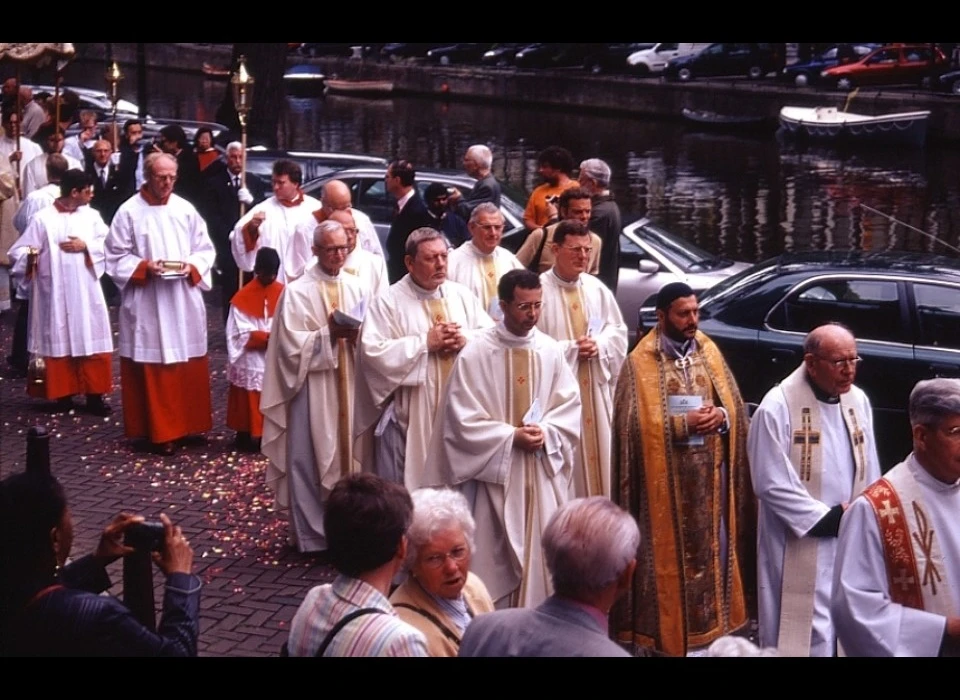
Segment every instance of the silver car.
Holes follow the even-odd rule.
[[[629,330],[631,346],[635,341],[641,308],[652,308],[656,294],[663,285],[676,281],[684,281],[698,292],[745,268],[748,264],[714,256],[643,218],[626,225],[621,235],[621,252],[617,299]],[[372,219],[384,249],[394,209],[394,200],[386,191],[384,179],[386,166],[351,168],[324,175],[305,184],[304,192],[318,198],[323,184],[332,179],[342,180],[351,188],[353,205]],[[512,251],[518,250],[527,234],[523,224],[523,194],[502,185],[501,212],[506,223],[502,245]],[[472,190],[475,180],[457,171],[423,170],[417,172],[416,181],[421,197],[429,184],[435,182],[456,187],[466,194]]]

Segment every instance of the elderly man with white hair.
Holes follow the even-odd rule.
[[[589,229],[602,239],[598,276],[615,295],[617,289],[619,270],[620,238],[622,231],[622,223],[620,210],[609,188],[611,176],[611,169],[607,163],[597,158],[591,158],[581,162],[579,172],[579,184],[591,197],[592,208],[589,223]]]
[[[426,638],[429,656],[451,657],[457,655],[463,634],[475,616],[493,611],[494,604],[482,580],[470,571],[471,557],[475,549],[474,537],[476,526],[466,499],[460,492],[449,489],[423,488],[411,493],[414,506],[413,520],[407,532],[408,546],[405,568],[409,577],[392,594],[390,600],[400,618],[422,632]]]
[[[463,657],[524,657],[537,656],[560,657],[624,657],[630,655],[608,636],[607,616],[612,605],[629,587],[636,567],[640,540],[639,529],[632,516],[604,496],[571,500],[556,511],[543,532],[542,541],[546,563],[553,580],[554,594],[536,608],[498,610],[474,620],[464,635],[459,655]]]
[[[466,196],[455,187],[448,200],[450,208],[468,222],[474,209],[483,202],[490,202],[499,208],[501,200],[501,186],[492,173],[492,153],[488,146],[477,144],[469,147],[463,158],[464,169],[469,176],[478,180],[471,191]]]
[[[834,570],[832,609],[839,642],[848,656],[960,656],[960,449],[960,378],[937,378],[918,382],[908,399],[914,451],[869,487],[849,505],[841,519]]]

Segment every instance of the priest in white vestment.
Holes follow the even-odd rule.
[[[68,169],[74,169],[85,170],[85,165],[77,159],[62,153],[64,142],[63,130],[59,129],[49,134],[42,145],[41,143],[42,153],[25,162],[21,177],[21,188],[24,199],[34,191],[47,184],[48,180],[47,171],[47,162],[50,155],[55,153],[63,155],[68,164]]]
[[[620,370],[627,355],[628,332],[614,294],[596,277],[585,272],[592,251],[590,231],[585,223],[567,219],[556,226],[551,244],[554,266],[541,275],[544,307],[537,328],[558,341],[579,384],[583,406],[581,439],[573,474],[571,497],[611,496],[611,436],[613,412],[613,398]]]
[[[304,267],[311,260],[312,236],[315,224],[311,213],[321,205],[318,200],[301,192],[302,170],[296,162],[282,158],[274,163],[272,181],[274,195],[255,206],[237,221],[230,235],[231,249],[238,268],[245,272],[252,272],[258,250],[262,247],[270,247],[277,251],[281,259],[281,266],[277,280],[285,284],[303,274]]]
[[[112,390],[112,331],[106,303],[99,282],[105,264],[104,245],[108,229],[98,212],[87,206],[93,196],[93,178],[81,170],[70,170],[62,176],[60,197],[33,217],[23,234],[10,249],[10,258],[16,261],[29,258],[31,249],[36,250],[36,266],[26,271],[36,291],[30,304],[28,347],[31,352],[45,358],[46,374],[43,384],[28,383],[28,394],[56,401],[59,412],[73,408],[72,396],[85,394],[87,411],[104,417],[112,411],[102,398]]]
[[[269,459],[265,483],[276,493],[276,507],[289,512],[290,536],[302,553],[327,549],[323,519],[324,505],[338,479],[356,471],[352,451],[352,402],[354,390],[356,326],[337,322],[334,311],[342,312],[355,320],[365,292],[356,278],[341,271],[347,254],[347,236],[338,222],[326,221],[316,227],[313,249],[317,263],[309,266],[303,276],[287,285],[280,297],[267,350],[260,408],[264,418],[262,451]]]
[[[42,154],[42,149],[37,143],[21,135],[18,143],[17,134],[20,125],[10,118],[15,110],[6,110],[3,114],[2,128],[0,131],[0,156],[9,164],[22,188],[23,174],[26,164]],[[20,158],[10,158],[18,153]]]
[[[356,210],[348,209],[334,210],[327,219],[342,224],[347,237],[349,252],[343,268],[344,272],[357,277],[361,282],[363,288],[369,299],[378,296],[389,287],[389,280],[385,261],[383,256],[371,252],[358,244],[358,237],[359,229],[356,222]]]
[[[960,656],[960,444],[960,378],[939,378],[917,382],[908,402],[913,439],[913,452],[856,498],[841,518],[833,585],[833,612],[839,641],[848,656],[890,657],[895,656]]]
[[[870,400],[854,383],[858,360],[855,337],[841,325],[828,324],[812,330],[805,339],[803,364],[767,393],[751,420],[748,436],[748,453],[753,487],[759,502],[758,527],[758,596],[760,644],[765,647],[776,647],[782,656],[835,656],[836,636],[830,610],[836,538],[842,511],[856,495],[880,476]]]
[[[439,410],[424,473],[424,485],[460,487],[471,502],[477,526],[472,569],[484,582],[498,607],[535,607],[553,593],[540,542],[542,531],[557,508],[568,500],[580,429],[580,392],[559,344],[535,328],[542,304],[540,277],[528,270],[509,271],[499,282],[498,293],[504,316],[501,324],[478,333],[457,359]]]
[[[475,295],[462,285],[447,280],[447,245],[442,233],[424,227],[413,231],[407,239],[405,261],[409,273],[371,301],[361,332],[358,361],[354,431],[358,456],[364,468],[392,481],[403,483],[410,491],[423,486],[422,472],[438,404],[457,355],[476,331],[495,325]]]
[[[382,245],[372,220],[363,212],[353,207],[351,190],[347,184],[340,180],[330,180],[322,186],[320,198],[321,207],[313,212],[314,224],[319,223],[331,217],[334,212],[340,212],[348,214],[353,218],[357,231],[356,235],[360,249],[383,259]]]
[[[471,214],[468,224],[471,239],[450,252],[448,278],[469,288],[479,299],[492,318],[498,321],[503,317],[497,296],[497,285],[503,274],[512,269],[524,269],[524,265],[508,250],[500,246],[504,228],[504,219],[498,207],[490,202],[478,204]]]
[[[205,222],[192,204],[172,192],[177,174],[177,162],[171,155],[155,153],[144,158],[145,185],[116,211],[106,243],[106,270],[120,291],[122,300],[119,312],[119,350],[121,361],[121,381],[125,436],[132,438],[146,438],[161,454],[173,454],[178,438],[205,432],[212,427],[209,368],[207,354],[206,309],[202,292],[211,290],[211,273],[216,253]]]

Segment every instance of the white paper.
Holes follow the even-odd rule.
[[[604,319],[599,317],[593,317],[589,319],[587,330],[587,336],[593,337],[597,335],[601,330],[604,324]]]
[[[537,425],[543,420],[543,412],[538,397],[535,397],[530,407],[522,419],[522,425]]]
[[[676,415],[685,414],[689,411],[701,408],[703,404],[703,398],[699,395],[672,395],[668,397],[668,410],[671,415]],[[681,441],[677,441],[673,444],[681,446],[696,446],[704,444],[704,436],[700,435],[691,435],[685,440]]]

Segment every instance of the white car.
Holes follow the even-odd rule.
[[[627,59],[628,70],[641,74],[658,74],[664,70],[669,60],[676,57],[698,52],[709,45],[705,43],[657,43],[653,47],[630,54]]]

